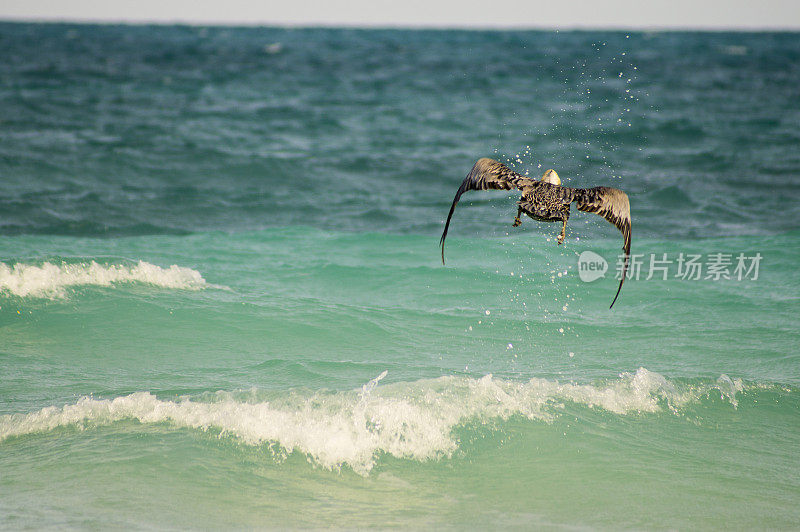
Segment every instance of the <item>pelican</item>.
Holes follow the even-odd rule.
[[[524,213],[535,220],[547,222],[562,222],[562,227],[557,239],[558,246],[563,243],[570,210],[570,203],[575,202],[578,210],[598,214],[615,226],[621,231],[624,239],[623,249],[625,256],[621,280],[616,294],[609,308],[613,307],[623,285],[629,262],[631,242],[631,221],[629,199],[625,192],[615,188],[602,186],[586,189],[561,186],[561,181],[557,173],[552,169],[545,172],[540,181],[516,173],[498,161],[488,158],[481,158],[475,164],[456,192],[440,241],[442,252],[442,261],[444,265],[444,244],[453,212],[461,196],[465,191],[496,189],[502,190],[519,189],[522,193],[518,203],[518,211],[512,225],[517,228],[521,223],[520,215]]]

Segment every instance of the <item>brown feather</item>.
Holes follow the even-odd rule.
[[[444,244],[452,217],[457,204],[464,192],[474,190],[487,190],[491,189],[502,190],[509,190],[514,187],[521,190],[537,182],[514,172],[498,161],[487,158],[481,158],[475,164],[458,189],[451,206],[440,242],[443,264],[445,263],[444,254]]]
[[[629,199],[626,193],[618,189],[600,186],[589,189],[574,189],[576,206],[581,211],[595,213],[603,217],[621,231],[624,239],[623,249],[625,256],[621,280],[615,297],[611,304],[610,309],[615,302],[620,292],[625,279],[630,258],[631,238],[631,220]]]

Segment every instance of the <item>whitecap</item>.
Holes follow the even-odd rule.
[[[173,289],[199,289],[208,286],[199,271],[175,265],[165,268],[141,260],[134,264],[103,264],[93,261],[88,262],[70,263],[64,262],[57,264],[46,262],[38,264],[15,263],[11,265],[0,263],[0,291],[21,297],[32,297],[53,299],[66,297],[66,289],[70,287],[83,286],[112,286],[118,283],[131,283],[135,282]]]
[[[537,378],[521,382],[486,376],[479,378],[455,376],[379,385],[386,371],[359,389],[339,392],[289,393],[267,401],[255,391],[248,393],[219,392],[174,400],[163,400],[146,391],[109,399],[82,398],[75,403],[59,407],[51,406],[32,413],[0,416],[0,440],[72,426],[84,429],[125,420],[218,432],[220,436],[231,436],[245,444],[279,446],[281,455],[298,451],[322,467],[335,470],[347,465],[359,474],[368,474],[381,454],[418,461],[424,461],[451,456],[460,443],[453,429],[469,424],[488,424],[515,416],[546,422],[553,421],[567,402],[604,410],[619,415],[675,410],[706,395],[713,389],[720,390],[733,402],[742,384],[731,387],[726,379],[703,386],[675,385],[658,373],[641,368],[634,373],[622,373],[619,378],[604,384],[577,384]]]

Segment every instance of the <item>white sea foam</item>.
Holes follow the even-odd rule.
[[[517,415],[534,420],[551,421],[566,402],[600,408],[619,415],[678,408],[707,394],[713,389],[732,400],[742,388],[741,381],[727,378],[707,386],[683,386],[680,390],[659,374],[640,368],[635,374],[621,374],[619,379],[603,385],[582,385],[535,378],[527,382],[515,382],[486,376],[482,378],[450,377],[377,386],[385,372],[359,390],[301,395],[289,393],[277,400],[264,401],[256,394],[219,392],[209,397],[162,400],[145,391],[111,399],[82,398],[77,403],[59,407],[48,407],[33,413],[0,416],[0,442],[10,437],[48,431],[65,426],[76,426],[84,429],[125,420],[135,420],[145,424],[164,423],[178,427],[217,431],[251,445],[278,444],[283,453],[302,452],[319,465],[332,469],[347,465],[360,474],[367,474],[372,468],[378,455],[384,453],[397,457],[422,461],[451,455],[458,445],[452,430],[462,424],[489,422]]]
[[[20,297],[61,298],[66,297],[66,288],[83,285],[110,286],[119,283],[139,282],[166,288],[183,289],[197,289],[208,286],[200,273],[192,269],[175,265],[165,268],[142,261],[135,264],[103,264],[93,261],[89,262],[55,264],[48,262],[37,264],[16,263],[10,266],[0,262],[0,292],[6,292]]]

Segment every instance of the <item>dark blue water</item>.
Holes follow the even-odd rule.
[[[0,101],[4,111],[0,143],[4,189],[0,230],[5,234],[60,234],[82,236],[115,236],[306,225],[328,229],[436,234],[454,186],[479,155],[513,156],[529,150],[519,168],[555,167],[571,186],[623,182],[635,201],[637,235],[675,238],[774,233],[798,228],[798,202],[786,200],[775,217],[769,214],[776,197],[797,198],[800,53],[797,34],[416,31],[36,25],[3,24],[1,28]],[[496,235],[505,226],[491,210],[479,209],[460,225],[467,235],[486,227]]]

